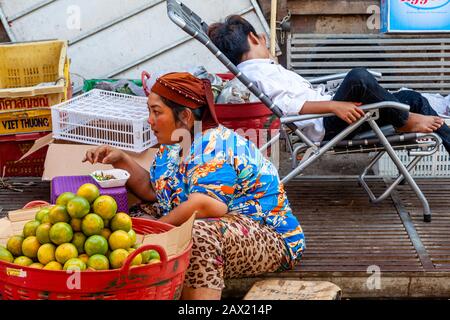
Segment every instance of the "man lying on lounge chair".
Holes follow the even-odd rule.
[[[357,68],[350,71],[336,92],[334,96],[327,94],[320,88],[316,89],[306,80],[294,72],[287,70],[270,59],[270,54],[266,44],[266,39],[264,35],[258,35],[252,25],[240,16],[230,16],[222,23],[213,24],[209,28],[208,35],[216,46],[253,82],[287,115],[320,114],[333,113],[337,116],[302,121],[296,124],[314,142],[328,141],[338,134],[348,126],[362,117],[365,113],[358,107],[364,104],[368,104],[386,101],[394,101],[410,105],[410,113],[392,108],[380,109],[380,119],[376,122],[381,126],[390,125],[394,126],[397,132],[409,132],[428,133],[435,132],[442,138],[444,147],[450,154],[450,129],[432,108],[426,98],[416,91],[404,90],[392,94],[380,86],[375,78],[365,68]],[[349,138],[361,132],[370,130],[370,126],[366,123],[354,131]]]

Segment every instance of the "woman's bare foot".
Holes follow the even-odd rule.
[[[439,117],[433,116],[427,116],[419,114],[414,113],[410,113],[406,124],[402,127],[398,129],[401,132],[407,132],[428,133],[432,133],[438,129],[444,124],[444,120]]]

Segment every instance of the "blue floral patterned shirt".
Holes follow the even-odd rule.
[[[297,219],[293,214],[283,186],[274,165],[264,157],[254,144],[227,128],[220,126],[197,135],[186,158],[181,158],[181,145],[162,145],[156,155],[150,169],[150,176],[151,182],[156,192],[158,204],[163,215],[167,214],[176,207],[188,199],[188,195],[194,193],[206,194],[226,204],[229,211],[244,214],[253,219],[271,227],[282,236],[292,259],[299,259],[305,248],[305,238],[301,227]]]

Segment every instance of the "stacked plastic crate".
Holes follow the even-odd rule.
[[[47,149],[42,149],[23,161],[16,162],[22,155],[26,153],[36,140],[52,131],[51,106],[58,104],[70,98],[69,61],[67,55],[67,41],[42,41],[25,43],[0,44],[0,176],[5,169],[5,176],[41,176],[43,172],[43,166]]]

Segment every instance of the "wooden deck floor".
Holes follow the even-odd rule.
[[[422,206],[408,185],[400,186],[392,197],[377,205],[371,204],[365,192],[354,179],[330,179],[312,180],[307,179],[295,181],[287,185],[288,195],[292,206],[301,223],[305,233],[307,248],[301,262],[295,270],[276,274],[268,274],[263,277],[332,281],[343,289],[343,298],[450,298],[450,179],[420,179],[418,183],[428,199],[433,213],[433,220],[430,224],[423,222]],[[260,278],[233,280],[227,282],[228,288],[226,292],[227,296],[237,296],[248,290]],[[380,179],[370,184],[379,195],[386,183]]]
[[[437,297],[450,298],[450,179],[422,179],[417,181],[430,202],[433,218],[432,223],[424,223],[422,217],[422,207],[408,185],[400,186],[393,196],[380,204],[374,205],[369,202],[366,194],[354,179],[305,179],[294,181],[287,185],[288,195],[292,206],[301,223],[305,233],[307,246],[303,259],[296,269],[288,272],[267,274],[262,277],[226,281],[225,297],[239,297],[244,295],[255,281],[269,277],[310,280],[324,280],[333,282],[343,289],[343,298],[366,298],[370,297],[385,298]],[[49,184],[35,179],[34,185],[25,187],[17,186],[24,189],[24,193],[0,190],[0,208],[4,207],[1,216],[9,210],[20,208],[29,201],[38,199],[49,200]],[[381,179],[372,182],[375,191],[381,191],[385,184]],[[31,179],[14,179],[14,182],[27,182]]]

